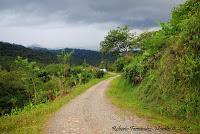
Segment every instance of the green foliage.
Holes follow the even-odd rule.
[[[199,63],[200,59],[199,38],[200,22],[198,17],[199,15],[200,2],[198,1],[188,0],[186,3],[175,8],[172,14],[172,19],[169,23],[165,23],[161,24],[162,30],[154,34],[150,34],[149,39],[147,35],[143,40],[143,49],[149,54],[147,62],[148,70],[147,81],[145,86],[140,89],[141,93],[140,92],[141,100],[150,105],[159,106],[160,108],[159,112],[162,114],[186,120],[193,120],[194,122],[198,122],[200,111],[198,107],[200,103],[199,93],[200,81],[200,65]],[[135,73],[140,72],[141,68],[137,68],[137,64],[144,60],[138,56],[139,60],[127,70],[134,70]],[[155,67],[151,67],[150,62],[153,57]],[[150,73],[152,69],[156,71],[154,73]],[[163,52],[162,56],[159,52]],[[125,71],[125,75],[126,73],[129,71]]]
[[[11,65],[15,60],[17,57],[18,56],[25,58],[26,58],[30,61],[35,61],[37,62],[39,66],[45,66],[49,64],[57,64],[58,62],[57,55],[62,51],[61,49],[55,50],[50,50],[43,48],[36,48],[38,49],[33,48],[29,48],[16,44],[9,43],[0,41],[0,64],[2,67],[2,69],[4,69],[8,71],[12,68]],[[73,51],[75,52],[72,55],[70,63],[72,65],[81,65],[85,59],[86,61],[87,59],[87,64],[95,66],[98,66],[100,63],[102,58],[110,61],[114,61],[116,59],[115,58],[112,54],[104,55],[97,51],[88,50],[80,49],[75,49],[65,48],[64,51],[68,53],[69,53]]]
[[[106,53],[112,52],[113,53],[116,55],[120,55],[122,53],[127,53],[129,50],[130,49],[132,40],[134,36],[130,32],[129,28],[127,26],[123,26],[125,27],[118,28],[110,31],[103,41],[100,44],[101,48],[101,52]]]
[[[6,65],[10,65],[7,63],[12,63],[17,57],[18,56],[25,58],[27,58],[31,61],[35,61],[44,64],[50,64],[56,62],[57,62],[55,54],[47,50],[35,50],[30,48],[26,48],[26,47],[20,45],[14,44],[3,42],[0,41],[0,64],[6,66],[2,66],[5,68],[9,68]],[[1,62],[1,60],[4,60],[4,62]]]
[[[44,68],[45,72],[46,72],[50,75],[54,76],[58,76],[61,75],[61,71],[63,67],[63,65],[61,64],[50,64],[44,67],[46,68]]]
[[[180,27],[183,26],[179,24],[183,23],[186,19],[186,21],[194,17],[198,17],[196,16],[199,15],[199,8],[200,4],[199,0],[187,0],[185,3],[178,6],[174,9],[172,13],[172,17],[171,21],[170,21],[174,29],[178,32],[179,32],[184,30],[185,29]],[[195,20],[194,22],[190,22],[192,23],[196,23]],[[195,28],[194,26],[193,28]]]
[[[158,53],[159,53],[160,50],[165,47],[166,42],[165,40],[166,36],[164,35],[162,31],[158,31],[154,32],[150,33],[151,34],[141,40],[140,42],[142,50],[145,51],[147,51],[150,55],[154,56]]]
[[[25,84],[27,89],[27,92],[29,95],[30,100],[32,98],[35,102],[36,104],[37,98],[36,84],[37,86],[40,82],[38,78],[38,75],[40,70],[38,66],[37,67],[36,62],[28,62],[28,59],[24,59],[21,57],[17,57],[17,59],[15,61],[15,69],[20,71],[24,72],[24,77],[22,79]]]
[[[115,71],[115,67],[113,63],[113,62],[110,61],[105,59],[106,60],[102,60],[99,66],[99,68],[108,70],[109,71]]]
[[[13,114],[11,115],[4,116],[0,117],[0,132],[3,133],[7,133],[11,134],[15,133],[19,134],[24,133],[42,133],[44,125],[53,114],[58,110],[65,104],[85,91],[95,84],[101,81],[110,77],[110,75],[106,75],[104,78],[98,79],[93,79],[89,82],[87,84],[75,87],[68,95],[61,98],[61,97],[52,102],[48,102],[41,104],[36,105],[30,104],[26,106],[25,106],[23,110],[13,110]],[[54,82],[48,86],[51,88],[55,87],[54,86]]]
[[[105,73],[101,70],[100,71],[99,69],[95,71],[95,78],[102,78],[103,77]]]
[[[6,56],[0,56],[0,60],[1,70],[6,70],[10,71],[11,69],[12,64],[14,60],[13,58]]]
[[[140,35],[137,39],[137,42],[139,42],[142,52],[136,55],[133,55],[131,60],[124,68],[124,76],[131,82],[136,85],[142,82],[147,72],[153,69],[156,69],[158,65],[157,66],[159,58],[160,60],[161,54],[161,53],[165,47],[165,39],[166,37],[161,30],[156,32],[144,33]]]
[[[146,62],[146,57],[143,55],[139,56],[138,56],[134,58],[133,59],[129,65],[124,68],[124,74],[125,78],[126,78],[131,82],[134,84],[139,84],[143,79],[147,70],[147,66],[145,62]]]
[[[129,64],[131,61],[131,57],[127,56],[123,57],[121,57],[116,60],[114,64],[115,68],[115,71],[118,72],[122,72],[125,66]]]
[[[49,100],[56,100],[54,99],[62,94],[60,87],[61,88],[59,84],[59,79],[55,77],[56,78],[53,78],[47,82],[43,84],[39,93],[39,97],[38,98],[39,102],[45,102]]]
[[[113,80],[112,82],[109,90],[107,90],[107,95],[113,104],[114,104],[125,110],[128,110],[149,121],[155,126],[162,126],[164,129],[165,127],[177,129],[177,131],[173,132],[168,132],[171,133],[186,133],[186,132],[194,134],[198,134],[200,130],[200,128],[199,123],[194,120],[185,120],[176,118],[166,117],[165,113],[172,114],[168,111],[172,108],[174,109],[177,108],[187,109],[189,110],[192,106],[190,108],[190,104],[186,105],[187,102],[181,104],[176,104],[176,101],[172,98],[168,98],[165,96],[162,96],[163,98],[167,99],[164,101],[160,101],[159,105],[157,105],[150,103],[146,103],[146,99],[149,98],[149,102],[156,101],[161,97],[160,93],[164,92],[162,91],[164,90],[148,90],[151,85],[155,83],[156,77],[155,73],[153,71],[140,85],[136,86],[133,87],[132,84],[122,77],[119,77]],[[173,107],[169,107],[170,102],[171,103],[173,103]],[[151,101],[149,95],[150,94],[155,94],[151,97]],[[157,89],[158,84],[153,87]],[[164,113],[160,114],[161,110]],[[162,106],[166,104],[168,104],[167,106]],[[164,110],[163,107],[167,107]],[[173,97],[176,98],[175,94]],[[162,92],[157,92],[157,91],[161,91]],[[163,103],[166,101],[167,103]]]
[[[22,108],[26,103],[27,105],[28,101],[29,96],[28,96],[26,87],[24,85],[23,81],[20,79],[18,79],[23,77],[23,72],[12,71],[10,72],[4,71],[0,71],[0,113],[3,114],[11,112],[11,109],[14,108]]]
[[[67,70],[68,70],[70,66],[70,62],[73,52],[73,51],[69,53],[68,53],[63,50],[62,50],[60,54],[58,54],[57,58],[58,56],[58,61],[60,61],[60,63],[65,67],[61,70],[63,77],[65,77],[67,76]]]
[[[200,18],[199,20],[200,12],[200,0],[188,0],[184,3],[174,9],[172,13],[172,18],[169,22],[161,23],[162,29],[158,31],[145,33],[136,38],[136,41],[141,50],[140,54],[133,54],[131,62],[128,64],[123,64],[123,60],[118,59],[120,69],[124,68],[124,73],[123,74],[128,81],[136,88],[137,87],[137,94],[139,101],[140,101],[147,106],[156,113],[170,118],[174,118],[183,122],[188,122],[188,126],[198,125],[200,120],[200,107],[199,109],[200,101],[200,40]]]
[[[71,68],[70,71],[70,80],[69,78],[70,87],[75,86],[79,84],[84,84],[88,82],[88,81],[94,77],[94,74],[91,67],[86,67],[88,68],[84,67],[84,68],[81,66],[76,66],[78,67]]]
[[[68,94],[72,91],[72,87],[88,83],[91,79],[96,78],[102,78],[104,74],[98,70],[94,69],[89,65],[84,64],[81,66],[70,66],[70,60],[73,52],[67,53],[63,51],[57,56],[61,64],[50,64],[41,68],[36,62],[31,62],[23,58],[18,56],[12,65],[9,71],[4,70],[0,70],[0,112],[2,115],[12,113],[19,110],[19,109],[23,109],[24,106],[32,104],[35,105],[42,103],[48,102],[49,101],[53,101],[57,98],[64,95]]]
[[[69,64],[73,53],[75,53],[73,51],[69,53],[68,53],[63,50],[62,50],[60,54],[57,55],[59,61],[63,64]]]

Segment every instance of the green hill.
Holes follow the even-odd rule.
[[[28,48],[21,45],[8,43],[6,42],[0,42],[0,66],[1,64],[2,68],[6,68],[9,69],[9,67],[13,60],[16,59],[17,56],[21,56],[22,57],[27,58],[31,61],[36,61],[40,63],[41,64],[46,64],[57,63],[57,54],[61,52],[61,49],[57,50],[50,50],[43,48]],[[111,60],[112,62],[114,59],[115,58],[111,55],[103,56],[100,52],[96,51],[80,49],[73,49],[67,48],[63,49],[67,52],[69,52],[74,51],[71,61],[72,66],[73,65],[77,65],[82,64],[85,59],[88,64],[96,66],[99,65],[99,64],[102,59],[102,58]]]

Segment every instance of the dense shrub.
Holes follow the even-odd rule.
[[[114,64],[115,66],[115,71],[118,72],[122,72],[125,66],[128,65],[131,61],[131,57],[130,56],[126,56],[124,57],[120,57],[116,60]]]
[[[38,98],[40,102],[44,102],[49,100],[51,101],[53,100],[60,95],[61,95],[61,88],[59,84],[59,80],[60,81],[58,78],[54,78],[49,81],[43,84],[41,92],[39,98]]]
[[[46,66],[44,70],[45,70],[45,73],[46,71],[49,75],[60,76],[63,66],[62,64],[50,64]]]
[[[50,80],[51,79],[49,74],[45,71],[40,71],[38,75],[38,76],[41,80],[41,81],[45,83],[46,82]]]
[[[193,121],[195,123],[199,123],[200,107],[199,109],[200,101],[200,87],[200,27],[200,22],[199,18],[200,14],[200,0],[187,0],[186,3],[179,6],[174,9],[172,13],[172,18],[169,22],[161,24],[162,30],[155,32],[145,33],[140,36],[138,40],[142,49],[142,53],[133,57],[133,59],[129,65],[124,68],[124,76],[130,81],[135,84],[139,83],[143,80],[139,88],[138,93],[139,98],[146,104],[150,106],[156,107],[156,111],[162,114],[180,119],[185,120]]]
[[[69,73],[70,75],[70,80],[69,78],[70,82],[70,86],[75,86],[75,85],[87,83],[89,80],[93,78],[93,75],[92,68],[88,67],[84,67],[84,69],[82,66],[79,66],[71,68]]]
[[[28,59],[24,59],[20,57],[17,58],[10,68],[11,68],[11,72],[0,70],[0,114],[6,114],[12,111],[17,111],[14,109],[20,109],[27,105],[31,104],[35,105],[40,103],[44,103],[48,101],[52,101],[59,97],[63,96],[70,93],[73,88],[72,87],[89,82],[93,78],[99,78],[103,77],[103,73],[98,70],[93,69],[90,65],[83,64],[82,66],[70,66],[68,63],[70,59],[70,55],[67,53],[66,57],[64,52],[61,53],[63,54],[59,57],[62,62],[61,64],[52,64],[45,66],[41,67],[35,62],[29,62]]]
[[[31,96],[32,95],[28,94],[28,89],[24,86],[24,82],[20,79],[18,78],[23,78],[23,72],[12,71],[10,72],[4,71],[0,71],[0,113],[3,114],[11,112],[11,109],[14,108],[21,108],[28,103],[29,100]]]
[[[102,78],[104,75],[104,71],[98,69],[94,72],[96,73],[94,74],[96,78]]]
[[[101,64],[100,62],[99,68],[104,69],[105,69],[112,72],[116,71],[115,68],[115,64],[114,63],[107,60],[103,60],[102,62],[101,60]]]

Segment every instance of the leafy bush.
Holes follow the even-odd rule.
[[[103,77],[103,73],[94,71],[92,67],[88,65],[83,64],[83,66],[70,66],[68,62],[70,61],[70,54],[67,54],[63,52],[59,57],[61,64],[51,64],[41,68],[36,62],[29,62],[28,59],[24,59],[21,57],[17,57],[12,67],[10,72],[6,71],[0,70],[0,114],[6,114],[12,111],[17,111],[27,105],[30,104],[36,105],[42,103],[55,100],[58,97],[63,96],[71,92],[71,87],[82,84],[85,84],[95,77],[95,76],[99,78]]]
[[[11,112],[11,109],[14,108],[21,108],[28,103],[30,98],[30,94],[28,94],[28,90],[24,85],[23,81],[20,79],[18,78],[23,78],[23,72],[12,71],[10,72],[4,71],[0,71],[0,113],[3,114]]]
[[[139,84],[143,79],[147,71],[147,66],[146,62],[147,62],[146,54],[144,52],[144,54],[139,56],[133,57],[133,58],[130,64],[124,68],[124,74],[125,78],[127,78],[131,83],[135,84]]]
[[[101,60],[101,64],[100,62],[99,68],[104,69],[105,69],[112,72],[115,71],[115,65],[111,62],[107,60],[103,60],[102,62]]]
[[[89,82],[92,78],[99,77],[99,78],[103,77],[103,74],[95,71],[91,66],[87,64],[85,60],[82,66],[71,66],[70,62],[72,57],[73,52],[69,53],[63,50],[57,57],[56,64],[51,64],[47,65],[43,64],[38,64],[37,62],[29,61],[29,59],[23,58],[18,56],[16,59],[9,57],[4,56],[0,56],[0,63],[2,63],[0,66],[0,114],[11,114],[22,109],[27,106],[34,105],[51,101],[70,93],[72,88],[71,87]],[[7,46],[10,44],[1,43],[0,41],[1,46],[3,44],[1,47],[12,49],[12,47],[16,48],[18,46]],[[24,47],[19,46],[19,52]],[[36,55],[38,59],[42,55],[37,55]],[[9,52],[11,55],[13,54]],[[1,52],[5,53],[4,51]]]
[[[122,72],[125,66],[129,64],[131,61],[131,57],[127,56],[123,57],[121,57],[116,60],[114,64],[115,64],[116,73],[117,72]]]
[[[38,76],[41,80],[41,81],[45,83],[46,82],[50,80],[51,79],[49,74],[45,71],[40,71],[38,75]]]
[[[200,101],[199,93],[200,91],[200,59],[200,23],[199,19],[200,13],[199,11],[200,7],[200,0],[187,0],[186,3],[176,7],[172,13],[172,18],[170,22],[164,23],[161,24],[162,28],[160,31],[142,34],[138,39],[140,43],[140,47],[142,48],[142,53],[133,57],[133,59],[129,65],[125,67],[124,72],[124,76],[130,81],[135,84],[139,82],[135,81],[135,77],[140,76],[145,79],[140,86],[138,91],[138,95],[141,101],[150,106],[157,107],[159,108],[154,110],[163,115],[174,117],[178,119],[190,121],[197,124],[199,123],[199,119],[200,111],[199,107]]]
[[[104,71],[98,69],[96,70],[94,76],[95,74],[95,78],[102,78],[104,75],[105,74]]]
[[[62,64],[51,64],[47,65],[44,69],[46,73],[47,72],[49,75],[60,76],[61,74],[61,73],[63,66]]]
[[[44,84],[42,87],[42,89],[43,87],[42,92],[40,96],[40,102],[44,102],[50,100],[52,101],[53,100],[61,94],[61,88],[59,84],[59,79],[57,78],[53,78],[53,79],[45,83]]]
[[[84,84],[88,82],[89,80],[93,78],[93,73],[91,68],[89,67],[85,68],[87,67],[83,68],[82,66],[79,66],[71,68],[69,73],[70,75],[70,86],[75,86],[79,84]]]

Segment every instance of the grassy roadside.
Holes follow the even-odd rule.
[[[59,98],[53,102],[46,103],[34,106],[31,106],[27,107],[16,115],[12,115],[0,117],[0,132],[3,133],[18,133],[16,134],[23,133],[41,133],[42,129],[43,129],[44,125],[47,121],[52,115],[52,114],[69,101],[82,93],[92,86],[103,80],[104,80],[112,76],[111,74],[108,74],[103,77],[104,78],[98,79],[94,79],[87,83],[88,84],[78,86],[68,95],[62,98]]]
[[[178,120],[157,114],[157,112],[153,110],[156,109],[158,109],[158,107],[154,108],[155,107],[149,107],[139,100],[138,96],[139,96],[137,91],[139,88],[137,87],[133,88],[126,80],[121,77],[117,77],[117,78],[113,80],[109,90],[108,89],[106,94],[113,104],[121,108],[122,109],[128,110],[136,114],[140,117],[144,118],[152,124],[152,125],[157,126],[161,126],[164,128],[171,128],[178,129],[175,131],[179,132],[183,133],[187,131],[190,133],[198,133],[199,131],[199,126],[194,125],[186,121],[185,122],[180,120]],[[188,130],[188,126],[190,127]]]

